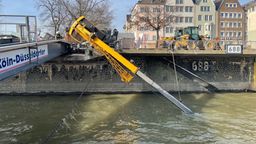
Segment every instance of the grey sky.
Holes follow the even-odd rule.
[[[37,17],[38,13],[37,11],[34,7],[34,0],[2,0],[3,9],[3,13],[7,15],[36,15]],[[138,1],[139,0],[110,0],[112,4],[112,9],[114,10],[115,20],[113,21],[112,28],[117,28],[119,32],[123,32],[123,27],[125,23],[126,14],[129,14],[129,7],[133,7]],[[238,1],[242,4],[244,4],[253,0],[240,0]]]

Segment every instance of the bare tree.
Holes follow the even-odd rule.
[[[129,22],[130,26],[134,28],[135,29],[139,30],[141,26],[145,28],[146,26],[147,30],[156,31],[157,37],[157,41],[159,38],[159,32],[162,28],[166,28],[165,27],[175,23],[175,18],[178,16],[173,12],[164,13],[164,5],[160,5],[154,4],[156,5],[146,5],[136,8],[132,9],[131,13],[132,15],[132,16]]]
[[[65,18],[65,15],[63,13],[64,11],[63,6],[60,0],[35,0],[35,7],[40,11],[40,15],[38,16],[40,17],[42,22],[46,24],[44,25],[47,27],[54,27],[54,33],[59,30]]]
[[[110,26],[111,23],[114,18],[113,11],[112,9],[111,11],[111,3],[107,0],[61,0],[66,10],[67,14],[67,25],[69,25],[70,26],[73,22],[74,21],[81,16],[85,16],[87,18],[93,23],[99,27],[106,27]]]

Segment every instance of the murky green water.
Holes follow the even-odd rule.
[[[226,94],[196,94],[182,95],[183,103],[197,113],[196,115],[184,115],[168,101],[153,94],[108,95],[87,95],[80,100],[72,116],[67,120],[67,124],[63,124],[47,143],[58,144],[73,143],[71,144],[94,143],[233,143],[256,143],[256,94],[250,93],[241,93],[237,94],[230,93]],[[22,143],[26,144],[33,143],[42,143],[44,140],[59,123],[64,116],[65,116],[76,100],[78,96],[52,96],[46,97],[30,96],[8,97],[2,96],[0,99],[0,144]]]

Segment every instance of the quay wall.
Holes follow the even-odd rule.
[[[1,94],[28,94],[35,93],[39,94],[60,93],[78,93],[82,92],[90,78],[92,77],[90,84],[86,90],[86,93],[130,93],[151,92],[156,91],[136,76],[128,84],[124,82],[110,64],[103,58],[99,62],[98,59],[88,61],[63,61],[55,60],[47,62],[10,78],[0,83],[0,88]],[[255,91],[256,89],[255,81],[256,77],[255,70],[256,66],[254,57],[239,57],[235,56],[229,57],[218,57],[210,56],[206,57],[192,56],[175,56],[175,63],[203,79],[213,85],[221,91],[241,91],[248,90]],[[178,90],[173,64],[167,61],[161,56],[125,56],[127,59],[132,61],[144,73],[166,90],[170,92],[177,92]],[[204,85],[197,81],[193,76],[189,75],[179,68],[177,68],[177,74],[179,89],[182,92],[208,92]],[[165,58],[172,61],[172,57],[166,56]]]

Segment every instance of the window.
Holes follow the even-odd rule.
[[[149,34],[146,34],[146,40],[145,38],[146,41],[149,40]]]
[[[234,28],[237,28],[237,22],[234,22]]]
[[[183,17],[180,17],[180,21],[182,24],[183,20]]]
[[[212,15],[209,15],[209,21],[212,21]]]
[[[238,13],[238,18],[242,18],[242,13]]]
[[[208,31],[208,25],[205,26],[205,31]]]
[[[198,21],[202,21],[202,15],[198,15]]]
[[[230,13],[229,16],[229,18],[233,18],[233,13]]]
[[[226,22],[226,26],[228,29],[229,25],[229,22]]]
[[[208,15],[205,15],[205,21],[208,21]]]
[[[234,4],[230,3],[229,7],[233,7],[233,5]]]
[[[221,18],[224,18],[224,13],[222,11],[221,16]]]
[[[226,3],[226,7],[229,7],[229,5],[230,4]]]
[[[234,37],[237,37],[237,32],[234,32]]]
[[[229,22],[229,27],[232,28],[233,27],[233,23],[231,22]]]
[[[237,8],[237,4],[235,2],[233,5],[234,8]]]
[[[201,6],[201,11],[205,11],[209,12],[210,11],[210,7],[208,6]]]
[[[153,18],[153,22],[157,22],[157,18]]]
[[[180,11],[178,6],[176,6],[176,12],[179,12]]]
[[[247,32],[245,32],[245,35],[247,35]]]
[[[189,12],[193,12],[193,7],[189,7]]]
[[[157,37],[156,36],[152,36],[153,41],[154,40],[157,40]]]
[[[225,13],[225,18],[228,18],[229,14],[227,13]]]
[[[141,14],[143,12],[145,12],[145,8],[141,7],[140,10]]]
[[[170,18],[170,22],[173,22],[173,18]]]
[[[156,12],[161,12],[161,9],[159,8],[153,8],[153,12],[155,13]]]
[[[189,7],[185,7],[185,12],[189,12]]]
[[[183,12],[183,8],[185,7],[180,7],[180,12]]]
[[[224,41],[220,41],[220,45],[224,45]]]
[[[229,37],[229,32],[226,32],[226,37]]]
[[[238,22],[238,28],[241,28],[242,27],[242,23],[240,22]]]
[[[153,3],[153,0],[149,0],[149,3]]]
[[[247,23],[245,23],[245,26],[247,26]]]
[[[166,22],[170,22],[170,18],[166,17]]]
[[[229,32],[229,37],[233,37],[233,32]]]
[[[198,25],[198,30],[201,31],[202,30],[202,26],[200,25]]]
[[[237,18],[237,13],[234,13],[234,18]]]
[[[221,32],[221,37],[224,37],[225,35],[225,34],[222,30]]]
[[[224,22],[221,22],[221,26],[223,29],[224,25]]]
[[[207,3],[208,0],[203,0],[203,3]]]
[[[189,19],[190,24],[191,23],[193,23],[193,18],[191,16]]]
[[[170,33],[170,28],[168,27],[166,27],[166,33]]]
[[[142,26],[140,26],[140,31],[144,31],[144,27]]]
[[[188,24],[189,19],[187,16],[185,19],[186,24],[187,22]]]
[[[170,28],[170,33],[173,33],[174,28]]]
[[[252,12],[256,10],[254,9],[256,8],[252,7]]]
[[[211,25],[208,26],[209,31],[211,31]]]
[[[238,32],[238,37],[241,37],[242,36],[242,32],[240,32],[242,31]]]
[[[170,12],[174,12],[174,6],[170,6]]]
[[[166,6],[166,12],[169,12],[170,11],[170,7],[168,6]]]
[[[176,4],[183,4],[183,0],[176,0]]]

